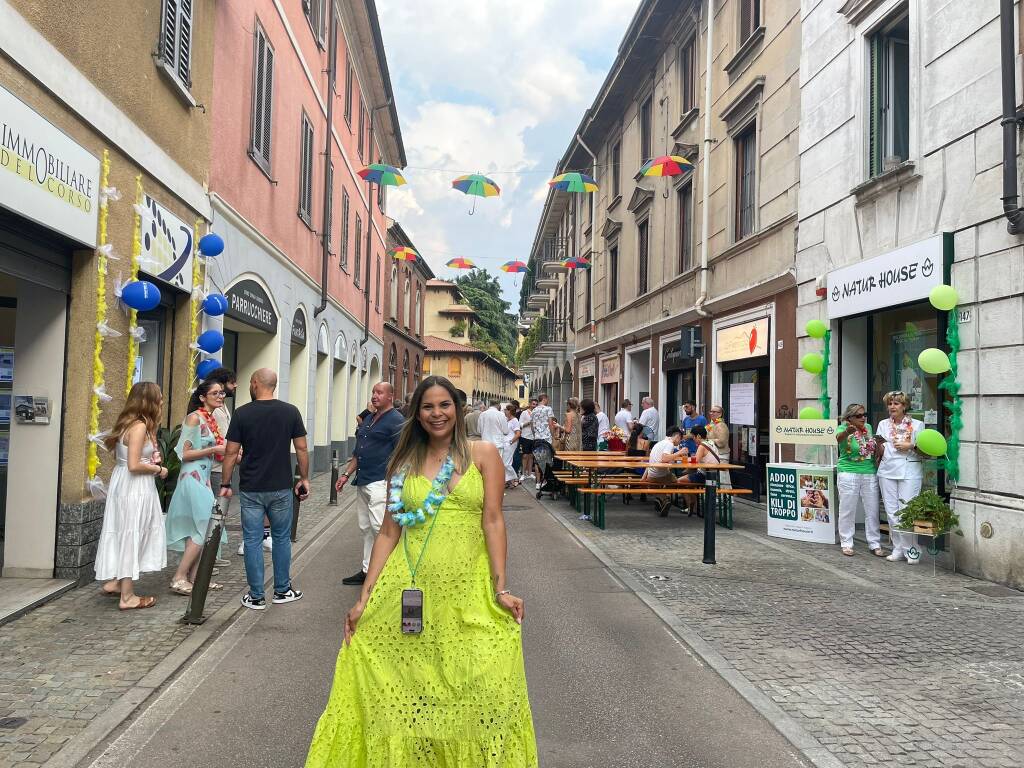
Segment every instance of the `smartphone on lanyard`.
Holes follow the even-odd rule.
[[[420,634],[423,629],[423,592],[418,589],[407,589],[402,591],[402,634]]]

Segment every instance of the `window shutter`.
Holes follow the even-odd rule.
[[[641,296],[647,292],[648,288],[648,258],[649,222],[645,222],[640,225],[638,249],[639,272],[638,279],[638,296]]]
[[[349,231],[349,208],[350,204],[348,191],[343,189],[342,218],[342,222],[340,264],[342,268],[347,267],[348,261]]]
[[[191,87],[190,68],[191,37],[192,27],[192,0],[180,0],[180,10],[178,28],[177,64],[176,70],[179,78],[186,87]]]
[[[265,77],[265,61],[266,45],[262,32],[257,26],[255,40],[254,70],[253,81],[253,109],[251,131],[251,147],[253,154],[259,157],[263,157],[263,126],[264,92],[263,84]]]
[[[881,75],[882,55],[882,35],[876,35],[871,38],[869,46],[870,58],[869,127],[869,175],[873,177],[881,173],[882,159],[881,132],[880,128],[881,106],[881,91],[882,79]]]
[[[333,162],[328,167],[328,176],[326,188],[327,199],[326,214],[326,220],[324,226],[325,235],[327,239],[328,247],[328,251],[330,251],[330,245],[333,222]]]
[[[263,110],[261,116],[262,130],[262,144],[261,151],[269,167],[271,156],[272,134],[272,115],[274,72],[274,52],[264,37],[265,57],[265,67],[262,91]]]
[[[178,0],[164,0],[160,54],[166,63],[174,68],[177,47],[178,11]]]

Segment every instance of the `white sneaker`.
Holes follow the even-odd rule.
[[[240,542],[240,543],[237,550],[237,555],[240,556],[244,556],[244,542]]]
[[[263,539],[263,546],[264,550],[268,551],[272,551],[272,538],[268,536]]]
[[[903,551],[898,550],[894,550],[890,555],[885,558],[888,561],[892,562],[896,562],[901,561],[905,559],[905,555]]]

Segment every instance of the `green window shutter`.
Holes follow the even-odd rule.
[[[884,150],[882,136],[882,84],[884,47],[883,39],[881,34],[876,34],[869,41],[870,58],[869,87],[869,176],[873,177],[881,173]]]

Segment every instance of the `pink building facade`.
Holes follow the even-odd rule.
[[[355,415],[363,409],[373,382],[381,378],[386,270],[386,192],[369,186],[356,173],[368,163],[380,161],[403,168],[405,155],[373,0],[306,0],[284,4],[270,0],[224,0],[218,3],[212,124],[211,193],[215,231],[225,239],[225,251],[208,268],[207,287],[227,294],[230,308],[222,321],[226,347],[216,356],[245,382],[253,370],[268,366],[279,373],[279,397],[295,404],[304,415],[314,449],[314,470],[327,468],[332,448],[345,457],[354,438]],[[236,396],[237,405],[248,399],[243,385]]]

